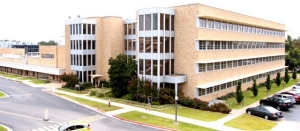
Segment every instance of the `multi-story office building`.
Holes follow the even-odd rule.
[[[152,85],[156,88],[177,87],[183,91],[185,95],[192,98],[196,97],[205,100],[211,100],[234,91],[238,81],[242,81],[242,89],[245,90],[252,85],[252,81],[256,78],[258,83],[264,82],[269,73],[273,79],[279,71],[283,77],[285,66],[284,60],[285,54],[285,25],[212,7],[200,4],[193,4],[166,8],[150,8],[137,10],[136,19],[128,19],[124,20],[120,17],[97,17],[72,19],[65,21],[65,43],[64,50],[60,50],[54,57],[55,59],[64,58],[66,64],[65,69],[66,72],[73,72],[77,74],[81,82],[92,82],[96,83],[104,79],[109,80],[107,72],[109,68],[108,60],[111,57],[115,58],[118,54],[123,53],[134,58],[138,63],[137,73],[140,78],[151,79]]]
[[[258,83],[265,81],[267,74],[274,78],[277,72],[283,72],[285,67],[284,64],[284,55],[285,25],[257,18],[236,13],[200,4],[192,4],[167,8],[150,8],[137,10],[137,19],[126,19],[123,23],[118,19],[108,17],[75,20],[67,24],[66,28],[73,27],[73,31],[77,29],[82,30],[80,25],[76,26],[76,21],[83,21],[87,20],[92,21],[96,28],[93,38],[96,45],[95,54],[93,50],[79,54],[82,55],[92,53],[97,57],[107,57],[102,61],[97,61],[95,67],[97,74],[95,71],[88,73],[77,73],[85,78],[80,81],[90,80],[88,77],[95,75],[103,76],[108,79],[107,70],[108,57],[113,57],[120,53],[130,56],[137,60],[138,66],[137,72],[140,78],[151,79],[153,86],[158,88],[173,87],[179,87],[187,97],[197,97],[206,100],[210,100],[234,91],[238,80],[241,80],[243,90],[251,86],[253,79],[257,79]],[[77,60],[82,61],[89,60],[89,57],[73,57],[74,53],[73,46],[71,46],[71,58],[73,62]],[[102,54],[96,54],[107,47],[112,45],[115,47],[109,49],[119,50],[115,52],[109,52]],[[66,43],[70,41],[71,45],[75,38],[74,34],[66,35]],[[117,43],[101,42],[109,38],[118,39]],[[105,24],[99,21],[110,18],[112,22]],[[71,69],[74,70],[80,68],[85,69],[84,65],[73,68],[71,63]],[[103,28],[110,28],[110,32],[104,32]],[[80,41],[85,38],[82,33]],[[105,64],[107,66],[101,71],[97,71],[102,69]],[[120,38],[124,38],[123,42],[119,41]],[[67,37],[71,35],[71,41]],[[114,29],[111,27],[119,27]],[[84,48],[84,44],[83,46],[78,48]],[[112,21],[118,21],[113,23]]]

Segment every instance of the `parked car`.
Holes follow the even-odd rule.
[[[300,83],[298,83],[294,85],[293,88],[294,89],[300,89]]]
[[[280,111],[280,110],[284,109],[289,110],[290,107],[291,109],[292,103],[290,100],[291,99],[285,98],[278,98],[274,97],[270,97],[266,99],[261,99],[260,101],[260,105],[266,105],[271,106],[275,108]]]
[[[247,114],[252,115],[253,115],[265,118],[266,119],[275,119],[282,118],[283,116],[282,112],[277,110],[277,109],[274,108],[270,106],[259,105],[261,106],[247,108],[246,111]]]
[[[292,89],[288,91],[292,91],[299,92],[300,94],[300,89]]]
[[[282,92],[279,94],[288,94],[293,95],[296,101],[296,103],[300,103],[300,92],[296,91],[285,91],[287,92]]]
[[[68,123],[66,124],[61,126],[53,130],[54,131],[91,131],[90,126],[89,128],[89,124],[83,123]]]
[[[274,94],[273,97],[280,98],[286,98],[290,99],[293,105],[297,102],[296,101],[294,97],[292,96],[294,95],[286,94]]]

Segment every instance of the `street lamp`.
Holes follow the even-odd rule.
[[[176,82],[175,87],[175,123],[173,123],[177,125],[178,124],[177,117],[177,106],[178,94],[177,96],[178,92],[177,94],[178,90],[178,86],[177,88],[178,84]]]

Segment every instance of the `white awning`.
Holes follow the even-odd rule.
[[[249,74],[241,76],[231,78],[215,82],[209,83],[208,83],[201,85],[196,86],[196,88],[199,88],[204,89],[218,85],[224,84],[230,82],[245,78],[261,74],[272,71],[285,68],[288,66],[283,66],[281,67],[275,68],[267,70],[262,71]]]
[[[37,72],[41,73],[57,75],[62,75],[65,71],[65,69],[61,68],[56,68],[43,66],[31,65],[19,63],[7,62],[0,61],[0,66],[5,67],[11,68],[24,70]]]
[[[91,75],[90,74],[91,78],[102,77],[104,75],[96,74],[95,75]]]

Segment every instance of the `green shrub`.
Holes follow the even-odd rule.
[[[208,105],[209,103],[207,101],[203,101],[199,99],[195,98],[194,99],[195,107],[196,109],[205,110],[209,110],[210,109]]]
[[[101,80],[99,84],[99,85],[101,88],[103,83],[103,87],[110,87],[110,82],[105,80],[106,79],[102,80]]]
[[[105,94],[99,91],[97,91],[96,94],[96,96],[100,98],[105,97]]]
[[[95,96],[97,91],[96,89],[91,89],[89,93],[90,96]]]
[[[159,107],[160,103],[158,101],[154,101],[150,103],[152,104],[150,105],[158,105]]]
[[[210,111],[223,113],[228,114],[231,112],[231,109],[227,107],[224,103],[214,103],[214,104],[210,106]]]
[[[80,85],[80,90],[83,90],[92,88],[93,86],[91,82],[85,82]]]
[[[106,93],[105,92],[105,96],[108,97],[113,97],[112,93],[113,92],[109,91]]]
[[[128,100],[132,100],[132,98],[131,94],[128,94],[123,96],[122,95],[121,99]]]

